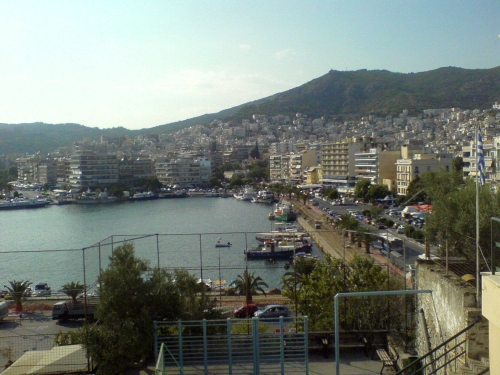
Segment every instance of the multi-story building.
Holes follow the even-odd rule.
[[[159,160],[156,163],[156,175],[158,179],[163,185],[168,186],[192,187],[193,186],[201,185],[202,181],[200,177],[200,161],[189,156],[179,156],[174,158]]]
[[[355,153],[355,176],[359,179],[368,179],[374,184],[382,184],[385,179],[396,181],[396,161],[401,155],[400,151],[382,151],[376,147],[364,152]]]
[[[270,178],[272,182],[295,183],[301,183],[306,179],[305,174],[306,170],[311,167],[317,165],[316,156],[316,150],[305,150],[299,153],[293,153],[281,155],[270,155]]]
[[[355,154],[361,152],[363,148],[363,142],[356,142],[349,139],[345,141],[323,144],[321,147],[321,164],[324,178],[334,178],[342,176],[344,177],[356,175],[355,168]]]
[[[119,183],[119,175],[118,160],[116,155],[107,155],[99,154],[93,151],[79,151],[71,157],[70,164],[71,173],[69,177],[69,184],[76,188],[85,189],[110,186],[110,185]]]
[[[487,140],[483,140],[483,151],[485,167],[484,173],[486,181],[493,182],[498,181],[496,174],[497,168],[497,159],[498,147],[495,147],[495,142],[500,142],[500,137],[495,137],[493,141]],[[463,169],[463,174],[464,178],[475,178],[477,171],[477,163],[476,142],[472,141],[470,145],[462,147]]]
[[[53,185],[57,185],[57,168],[58,164],[56,160],[48,160],[41,163],[38,168],[39,176],[39,182],[43,184]]]
[[[154,162],[151,158],[147,158],[137,157],[139,158],[124,159],[120,161],[118,166],[119,170],[119,178],[120,182],[126,185],[130,186],[134,186],[137,180],[146,177],[155,177],[155,171]]]
[[[408,146],[402,146],[401,152],[402,158],[396,161],[396,167],[397,175],[396,186],[398,195],[406,195],[409,183],[422,174],[426,172],[437,172],[442,169],[449,170],[452,168],[453,160],[453,155],[448,153],[438,153],[420,154],[416,153],[412,156]]]

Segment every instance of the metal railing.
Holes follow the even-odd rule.
[[[430,375],[439,374],[442,369],[444,374],[447,368],[456,372],[459,364],[458,360],[466,354],[466,347],[467,337],[466,333],[476,325],[479,321],[476,321],[451,337],[427,353],[410,363],[405,367],[396,373],[396,375],[418,375],[423,374]]]
[[[287,318],[281,317],[278,319],[240,319],[164,322],[155,322],[155,344],[157,361],[156,374],[178,373],[183,374],[205,373],[230,374],[252,374],[269,373],[292,374],[308,374],[308,324],[307,317],[299,318]]]

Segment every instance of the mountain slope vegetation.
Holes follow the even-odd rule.
[[[215,119],[238,121],[245,118],[250,119],[253,114],[259,114],[272,116],[280,114],[292,116],[298,112],[305,114],[310,118],[316,118],[324,116],[329,120],[339,120],[372,114],[380,116],[397,115],[406,108],[410,115],[420,115],[424,109],[441,108],[485,109],[490,107],[493,102],[500,101],[500,67],[474,70],[451,67],[446,67],[430,71],[417,73],[396,73],[385,70],[331,71],[320,77],[293,89],[218,112],[151,128],[132,131],[121,127],[109,129],[91,128],[76,124],[60,124],[54,125],[41,123],[23,124],[0,124],[0,154],[19,153],[50,152],[59,147],[70,146],[73,142],[86,138],[98,140],[101,135],[116,136],[170,133],[193,125],[206,124]]]

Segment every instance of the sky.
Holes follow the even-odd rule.
[[[400,73],[420,72],[450,66],[472,69],[485,69],[500,66],[500,0],[421,0],[342,0],[288,0],[178,0],[121,1],[113,0],[15,0],[0,0],[0,123],[76,123],[90,127],[144,129],[223,110],[299,86],[334,70],[383,69]]]

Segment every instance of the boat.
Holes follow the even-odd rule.
[[[241,196],[241,200],[246,201],[250,201],[257,195],[251,186],[249,186],[245,188],[243,193]]]
[[[51,202],[45,199],[28,199],[14,198],[7,201],[0,202],[0,210],[11,210],[16,209],[35,208],[39,208],[44,207],[50,204]]]
[[[268,240],[261,246],[245,251],[246,258],[249,259],[289,259],[293,258],[296,253],[303,252],[311,252],[313,246],[306,240],[298,242],[276,241]]]
[[[260,232],[256,234],[256,239],[258,243],[262,245],[268,240],[275,241],[287,241],[292,242],[294,241],[299,242],[303,240],[307,240],[308,236],[306,232],[290,231],[272,231],[270,232]]]
[[[150,191],[146,192],[142,192],[136,193],[129,199],[134,201],[145,200],[151,200],[156,199],[158,198],[155,193],[154,193]]]
[[[33,297],[37,297],[50,296],[51,294],[51,288],[49,287],[47,283],[39,283],[35,285],[32,295]]]
[[[221,239],[219,239],[215,245],[216,248],[226,247],[230,247],[233,245],[230,242],[224,243],[221,242]]]
[[[158,198],[163,199],[183,198],[187,198],[187,194],[185,191],[181,190],[177,190],[162,188],[159,194],[158,193]]]
[[[295,221],[297,217],[293,210],[291,202],[283,200],[281,200],[281,201],[277,203],[274,212],[275,219],[287,222]]]
[[[95,192],[91,192],[90,189],[88,191],[84,193],[79,197],[76,198],[75,203],[78,204],[106,204],[118,202],[118,198],[116,197],[112,197],[108,196],[107,191],[101,192],[100,192],[98,196]]]

